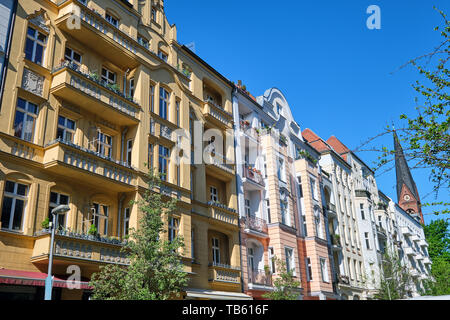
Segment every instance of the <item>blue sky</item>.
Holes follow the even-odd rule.
[[[397,121],[402,113],[415,115],[415,93],[410,84],[421,78],[413,68],[406,68],[391,74],[410,59],[429,52],[438,45],[441,38],[433,27],[443,24],[440,15],[433,9],[433,5],[450,14],[450,1],[446,0],[358,0],[336,1],[326,0],[290,1],[249,0],[237,2],[201,0],[182,1],[165,0],[165,10],[170,23],[176,23],[178,30],[178,41],[184,45],[195,41],[196,53],[231,81],[242,80],[252,94],[258,96],[271,87],[278,87],[286,96],[296,119],[303,129],[310,128],[325,139],[334,134],[353,150],[368,138],[377,135],[386,125]],[[435,200],[432,196],[424,197],[432,191],[426,170],[416,171],[412,172],[424,202]],[[366,9],[371,5],[377,5],[381,8],[382,20],[381,30],[369,30],[366,26]],[[396,201],[395,180],[395,171],[377,177],[378,188]],[[371,153],[364,152],[357,154],[372,167],[377,157]],[[378,141],[391,147],[393,143],[391,136]],[[441,194],[439,200],[449,202],[448,191]],[[426,215],[427,222],[435,217]]]

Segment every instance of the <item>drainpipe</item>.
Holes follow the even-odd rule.
[[[118,209],[118,221],[117,234],[120,239],[120,235],[121,219],[121,215],[123,204],[124,199],[125,201],[125,194],[122,194],[122,195],[119,200]]]
[[[11,12],[11,17],[9,23],[7,38],[7,49],[5,53],[2,70],[0,72],[2,76],[1,77],[0,81],[1,85],[0,90],[0,112],[1,110],[2,105],[5,83],[6,77],[9,61],[10,53],[11,49],[12,37],[14,27],[16,18],[16,13],[18,4],[18,0],[15,0]]]
[[[128,127],[126,127],[122,133],[121,148],[121,155],[120,160],[121,158],[121,164],[124,164],[123,158],[124,158],[123,154],[124,150],[124,144],[125,136],[128,131]]]
[[[130,70],[129,68],[128,68],[125,73],[124,76],[123,92],[124,95],[127,96],[126,89],[127,91],[127,76]]]

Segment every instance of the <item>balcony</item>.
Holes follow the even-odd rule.
[[[339,275],[338,279],[338,283],[341,284],[346,285],[350,285],[350,278],[348,276],[340,275]]]
[[[212,202],[208,202],[209,210],[209,218],[225,224],[226,225],[238,226],[238,217],[239,219],[237,212],[233,209],[219,203]]]
[[[169,127],[157,121],[153,120],[151,120],[150,127],[150,136],[152,136],[157,139],[165,141],[168,145],[174,146],[175,144],[173,136],[173,130]]]
[[[387,235],[385,229],[380,225],[376,225],[377,234],[381,237],[385,239],[387,238]]]
[[[58,174],[66,176],[78,181],[83,184],[88,183],[93,185],[106,187],[105,182],[111,182],[107,186],[111,191],[124,192],[128,192],[134,190],[135,176],[135,169],[105,157],[95,152],[61,140],[56,140],[47,145],[44,149],[44,153],[43,162],[45,169]]]
[[[411,240],[414,242],[419,242],[420,240],[419,236],[415,234],[411,236]]]
[[[420,254],[416,254],[415,258],[417,261],[422,260],[424,260],[424,256],[423,255],[419,253]]]
[[[432,261],[428,258],[430,257],[424,257],[423,262],[422,260],[423,264],[426,264],[431,265],[432,263]]]
[[[428,244],[426,240],[425,239],[421,239],[419,242],[419,246],[422,247],[428,247]]]
[[[420,277],[420,273],[414,268],[410,268],[409,271],[410,271],[410,275],[415,278],[416,278]]]
[[[411,236],[412,234],[411,230],[408,227],[404,226],[406,227],[401,227],[401,233],[405,236]]]
[[[240,276],[241,278],[241,271],[240,267],[236,267],[223,264],[211,263],[209,265],[209,281],[213,287],[217,286],[215,285],[232,287],[237,289],[240,288],[241,281]]]
[[[122,69],[126,70],[128,68],[133,69],[140,65],[140,60],[137,54],[139,46],[137,41],[110,23],[99,13],[74,0],[67,0],[61,7],[56,22],[58,28],[70,35],[84,46],[104,57],[107,56],[110,61]],[[74,25],[74,16],[80,20],[80,27]],[[76,6],[80,9],[76,11]]]
[[[404,248],[404,251],[405,255],[411,256],[415,256],[416,254],[416,253],[413,248],[412,248],[408,246]]]
[[[261,237],[262,236],[265,238],[269,237],[268,236],[268,229],[266,221],[260,218],[253,216],[248,216],[241,219],[241,226],[244,230],[244,232],[253,234]]]
[[[244,176],[243,183],[246,184],[246,189],[249,190],[261,190],[265,188],[265,184],[263,176],[261,172],[255,168],[251,167],[252,166],[245,165],[243,169],[244,173]]]
[[[251,127],[250,123],[246,121],[241,121],[240,125],[240,129],[243,134],[251,140],[252,140],[257,143],[260,143],[260,136],[258,130],[255,128]]]
[[[54,265],[68,265],[75,264],[89,268],[97,268],[103,264],[112,264],[127,265],[131,262],[121,250],[124,244],[117,240],[110,240],[86,235],[63,231],[57,231],[55,235],[54,248]],[[33,264],[44,266],[48,265],[51,235],[50,231],[45,230],[36,234],[36,238],[33,249],[31,260]]]
[[[332,219],[337,218],[336,207],[334,204],[329,203],[328,205],[327,203],[326,209],[328,216],[328,218]]]
[[[248,286],[250,290],[271,290],[273,286],[272,274],[270,271],[260,270],[253,270],[249,269],[248,272]]]
[[[235,162],[229,159],[224,156],[214,152],[212,152],[205,157],[206,168],[209,174],[222,181],[228,182],[232,181],[235,176],[235,170],[234,165],[230,164]]]
[[[131,126],[139,123],[139,114],[140,108],[136,101],[126,97],[120,92],[107,86],[104,82],[98,80],[98,76],[87,71],[83,71],[76,65],[68,63],[64,63],[59,67],[54,69],[53,74],[53,79],[50,91],[55,96],[61,98],[79,108],[83,108],[88,112],[99,116],[109,122],[123,126]]]
[[[340,235],[331,235],[331,239],[332,249],[334,252],[338,252],[342,251],[342,247],[340,237]]]
[[[218,127],[225,130],[226,129],[232,128],[233,122],[233,115],[229,113],[219,106],[210,101],[205,101],[203,109],[203,115],[205,116],[205,120],[214,124]]]

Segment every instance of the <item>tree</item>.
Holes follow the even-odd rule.
[[[184,247],[184,240],[178,236],[171,241],[162,239],[162,235],[167,232],[165,223],[176,211],[177,199],[168,199],[156,191],[162,185],[159,177],[152,175],[148,175],[148,189],[141,200],[132,204],[137,204],[140,211],[143,215],[137,230],[131,229],[128,242],[122,249],[128,256],[130,260],[130,266],[109,265],[101,268],[99,273],[94,274],[90,283],[93,288],[93,298],[97,300],[165,300],[179,296],[183,289],[187,284],[187,275],[183,270],[183,264],[181,260],[180,252]]]
[[[432,261],[431,274],[433,279],[425,281],[425,294],[435,296],[446,295],[450,295],[450,235],[449,228],[450,224],[448,221],[440,219],[432,222],[428,225],[424,227],[425,234],[429,247],[428,249],[429,255]]]
[[[450,167],[450,137],[449,133],[450,117],[450,103],[448,90],[449,84],[449,72],[447,65],[449,58],[450,38],[449,40],[450,24],[444,11],[439,11],[444,21],[444,26],[434,28],[440,32],[443,39],[440,45],[431,52],[410,61],[402,67],[411,66],[415,68],[424,79],[413,84],[414,89],[422,99],[416,98],[416,105],[417,114],[411,117],[405,114],[400,116],[402,126],[396,129],[392,126],[388,126],[382,133],[375,137],[371,138],[355,151],[369,151],[380,153],[374,170],[382,174],[395,168],[391,164],[395,158],[395,151],[387,147],[381,146],[368,147],[373,142],[379,137],[392,134],[395,130],[399,135],[403,144],[406,158],[412,165],[411,169],[430,169],[429,179],[433,184],[433,192],[435,196],[435,201],[430,203],[424,203],[423,206],[428,207],[438,206],[443,208],[432,212],[437,215],[450,213],[448,202],[438,202],[439,192],[443,189],[445,193],[450,186],[450,177],[448,171]],[[363,150],[363,146],[369,149]]]
[[[293,275],[293,271],[291,269],[288,273],[286,266],[286,263],[274,256],[276,266],[278,271],[278,278],[274,282],[274,291],[264,294],[262,297],[271,300],[298,300],[299,295],[298,288],[300,286],[300,282],[295,280]]]
[[[381,268],[381,273],[379,276],[379,286],[375,295],[374,298],[378,300],[393,300],[404,299],[408,297],[408,293],[412,285],[414,285],[414,281],[407,267],[402,264],[401,260],[396,253],[386,251],[383,255],[383,260]]]

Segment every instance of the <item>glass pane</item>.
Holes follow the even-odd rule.
[[[73,142],[73,134],[70,132],[66,132],[66,134],[65,141],[69,142]]]
[[[6,181],[5,187],[5,191],[9,193],[14,193],[14,191],[15,183],[10,181]]]
[[[50,198],[50,202],[56,204],[58,204],[58,194],[54,192],[51,192]]]
[[[26,196],[27,192],[27,186],[22,184],[18,184],[17,190],[17,194],[22,196]]]
[[[14,128],[15,136],[19,138],[22,138],[23,127],[24,119],[24,113],[20,112],[21,111],[16,111],[16,115],[14,124]]]
[[[34,62],[38,64],[42,64],[43,60],[43,57],[44,47],[38,44],[36,46],[35,57]]]
[[[75,52],[73,54],[73,60],[75,60],[77,62],[81,63],[81,55]]]
[[[25,51],[26,59],[30,60],[31,62],[33,55],[33,53],[34,41],[28,38],[27,38],[26,42]]]
[[[66,48],[65,51],[65,56],[69,58],[73,57],[72,56],[72,50],[70,48]]]
[[[31,141],[33,138],[33,134],[34,130],[35,120],[34,118],[30,116],[26,116],[25,118],[23,132],[24,130],[23,139],[27,141]]]
[[[27,109],[29,112],[37,115],[38,111],[38,109],[37,105],[36,105],[32,103],[28,102],[28,107]]]
[[[39,33],[38,36],[38,40],[44,43],[46,43],[46,39],[47,39],[45,35],[41,33]]]
[[[60,203],[58,204],[63,205],[68,205],[69,203],[69,197],[65,195],[60,195]]]
[[[64,137],[64,129],[60,128],[58,128],[57,131],[57,139],[63,139]]]
[[[24,206],[24,201],[22,200],[18,200],[16,199],[14,215],[13,224],[13,228],[11,229],[18,231],[22,229],[22,222]]]
[[[65,117],[59,116],[58,120],[58,124],[61,126],[65,127],[65,123],[66,119]]]
[[[10,216],[11,212],[12,204],[13,199],[8,197],[4,197],[2,209],[2,214],[1,219],[2,227],[3,229],[7,229],[9,228]]]
[[[36,34],[36,30],[30,27],[28,27],[28,29],[27,34],[32,37],[35,38]]]
[[[67,128],[72,129],[70,130],[74,130],[75,128],[75,122],[71,120],[67,119]]]

